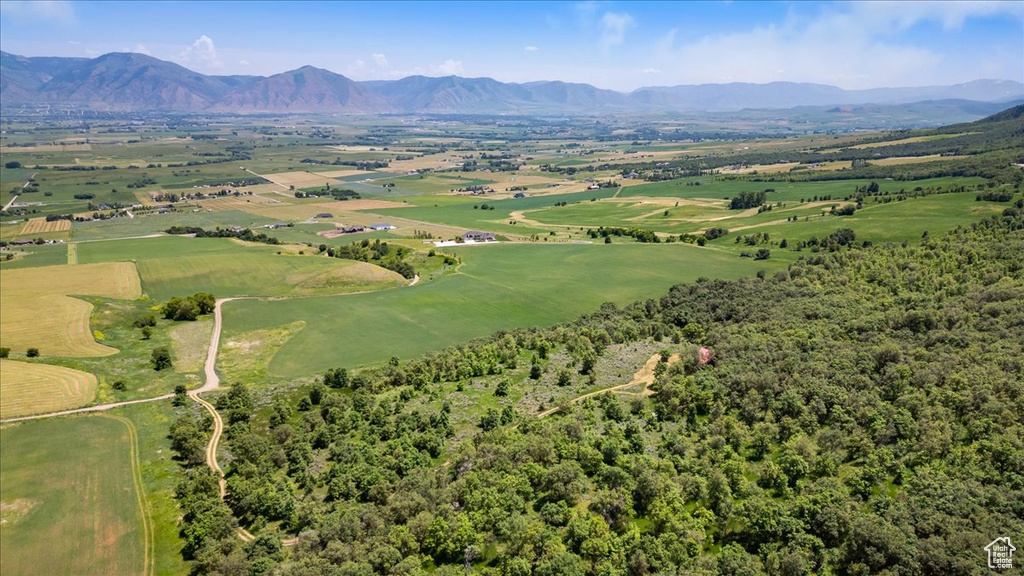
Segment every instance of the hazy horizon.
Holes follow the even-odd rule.
[[[0,2],[0,50],[22,56],[94,57],[111,52],[136,52],[171,61],[203,74],[268,76],[310,65],[360,80],[392,80],[412,75],[486,77],[505,82],[564,81],[628,92],[640,87],[745,82],[761,84],[778,81],[832,85],[847,89],[952,85],[982,79],[1024,81],[1024,2],[770,2],[628,3],[603,2],[483,3],[192,3],[20,2]]]

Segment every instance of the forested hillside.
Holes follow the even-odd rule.
[[[663,297],[620,308],[611,305],[567,325],[507,334],[356,375],[339,368],[302,391],[260,392],[238,383],[217,402],[227,419],[229,509],[218,497],[217,479],[202,463],[206,422],[183,405],[171,432],[183,466],[179,495],[188,550],[199,574],[486,574],[519,575],[630,574],[983,574],[985,545],[998,536],[1024,534],[1024,203],[1021,199],[998,217],[916,243],[819,251],[774,275],[735,281],[704,281],[675,287]],[[629,387],[572,403],[575,394],[626,383],[652,351],[661,353],[650,395]],[[233,532],[238,519],[258,537],[246,544]],[[560,404],[564,409],[541,419],[537,414]],[[281,548],[288,535],[299,537],[295,547]]]

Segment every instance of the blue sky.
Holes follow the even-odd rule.
[[[536,2],[341,2],[50,2],[0,1],[0,49],[22,56],[94,56],[113,51],[139,51],[208,74],[272,74],[311,64],[360,80],[397,78],[412,74],[485,76],[504,81],[562,80],[626,91],[642,86],[734,82],[798,81],[837,85],[846,88],[951,84],[984,78],[1024,81],[1024,2]]]

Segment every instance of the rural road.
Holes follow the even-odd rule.
[[[11,200],[3,207],[3,211],[6,211],[20,196],[16,195],[11,198]],[[30,184],[32,180],[38,173],[33,173],[28,180],[22,187],[23,190]]]
[[[12,418],[0,420],[0,423],[6,423],[38,419],[68,415],[92,412],[104,411],[124,406],[157,401],[172,398],[175,394],[165,394],[160,396],[128,401],[104,404],[81,408],[35,415]]]
[[[598,390],[578,396],[569,400],[567,404],[575,403],[594,396],[619,390],[640,384],[645,385],[642,394],[647,393],[647,387],[653,383],[655,378],[654,370],[661,359],[661,354],[654,354],[647,361],[641,369],[635,373],[633,379],[628,383]],[[558,406],[544,411],[537,415],[538,418],[544,418],[561,410],[563,406]],[[670,364],[680,361],[680,356],[676,354],[669,358],[668,363]]]

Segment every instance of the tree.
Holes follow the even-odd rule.
[[[143,341],[144,340],[148,340],[151,338],[152,334],[152,329],[147,326],[142,328],[141,333]]]
[[[0,347],[0,358],[7,358],[9,357],[10,349],[9,347]]]
[[[151,363],[153,366],[154,370],[158,371],[172,367],[172,360],[170,352],[167,347],[159,347],[154,349],[151,356]]]
[[[191,298],[172,297],[163,307],[163,314],[166,319],[178,321],[191,321],[196,319],[200,313],[199,305]]]
[[[173,405],[179,407],[186,405],[187,401],[187,388],[185,384],[180,383],[175,386]]]
[[[37,348],[32,347],[27,349],[26,356],[32,358],[40,356],[40,352],[38,348]]]
[[[5,168],[10,169],[17,169],[22,167],[22,164],[18,161],[12,161],[5,163]]]
[[[494,396],[501,397],[508,396],[510,390],[511,384],[507,379],[503,379],[503,380],[499,382],[494,392]]]
[[[208,292],[200,292],[193,295],[191,298],[198,307],[200,314],[208,314],[214,312],[216,301],[214,295]]]

